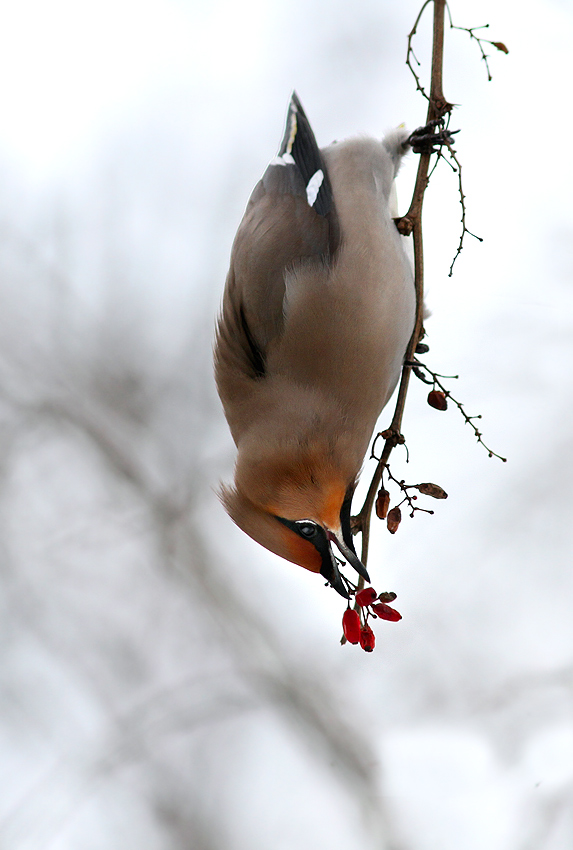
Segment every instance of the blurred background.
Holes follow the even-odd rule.
[[[466,27],[490,24],[485,36],[506,43],[511,53],[491,55],[491,83],[477,46],[464,32],[446,32],[445,95],[457,105],[452,121],[467,194],[467,226],[485,241],[468,238],[451,278],[447,275],[461,232],[456,177],[444,163],[433,176],[424,211],[431,369],[461,376],[452,389],[471,415],[480,413],[486,442],[509,461],[490,460],[454,408],[441,414],[426,405],[427,388],[414,379],[403,423],[411,460],[398,448],[392,459],[392,473],[412,483],[435,481],[451,494],[389,535],[383,523],[374,526],[370,570],[376,589],[397,591],[401,623],[376,622],[376,652],[339,645],[342,600],[319,579],[259,548],[234,527],[218,503],[216,487],[232,475],[234,451],[212,382],[211,337],[233,237],[251,190],[279,146],[290,92],[296,87],[321,145],[357,133],[379,135],[404,121],[412,129],[425,121],[425,105],[405,64],[406,39],[419,10],[418,2],[209,0],[1,1],[0,10],[0,847],[10,850],[349,850],[569,850],[573,844],[573,617],[571,456],[573,257],[570,78],[573,11],[568,0],[452,3],[453,22]],[[414,42],[423,78],[428,79],[431,7]],[[400,176],[399,195],[404,213],[417,164],[411,155]]]

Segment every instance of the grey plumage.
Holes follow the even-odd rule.
[[[411,269],[389,210],[393,185],[408,133],[396,130],[382,142],[367,138],[351,139],[319,150],[299,100],[293,95],[282,146],[253,192],[235,239],[217,332],[215,366],[218,389],[238,452],[234,487],[223,489],[223,500],[232,518],[245,532],[273,552],[322,574],[344,595],[330,543],[335,542],[357,569],[348,522],[348,504],[379,414],[395,388],[414,323],[415,295]],[[314,540],[309,540],[311,525],[301,531],[294,522],[307,519],[314,529]],[[327,541],[331,558],[324,555]]]

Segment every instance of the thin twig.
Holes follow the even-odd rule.
[[[420,507],[413,504],[414,501],[417,500],[417,495],[411,496],[408,491],[412,489],[417,489],[419,485],[406,485],[404,479],[398,480],[391,472],[389,464],[386,464],[386,472],[389,480],[393,481],[404,495],[402,501],[398,503],[397,507],[399,507],[406,501],[410,510],[410,517],[413,518],[416,511],[421,511],[430,514],[434,514],[433,510]]]
[[[492,81],[492,77],[488,61],[488,56],[483,48],[483,44],[488,44],[494,47],[499,51],[507,54],[509,51],[505,44],[480,37],[475,35],[476,31],[489,28],[489,24],[476,27],[467,28],[454,25],[449,5],[446,3],[448,14],[450,28],[466,32],[468,33],[471,39],[476,41],[482,55],[482,59],[485,64],[487,73],[488,81]]]
[[[421,64],[415,54],[412,45],[413,38],[417,31],[417,27],[426,7],[433,0],[425,0],[425,1],[417,17],[411,32],[408,34],[408,43],[406,63],[415,79],[417,91],[418,90],[428,102],[430,99],[421,83],[419,75],[416,72],[410,60],[412,56],[418,66]]]
[[[371,456],[378,461],[362,507],[357,515],[351,518],[352,532],[362,534],[361,560],[367,565],[371,519],[378,489],[385,469],[391,480],[397,483],[403,493],[413,516],[416,510],[433,511],[415,507],[404,481],[399,481],[391,475],[388,460],[394,448],[405,443],[401,428],[411,371],[428,384],[421,371],[423,367],[432,377],[435,384],[456,404],[466,421],[473,429],[478,442],[484,446],[490,455],[506,460],[485,445],[481,433],[472,422],[476,417],[468,417],[463,408],[439,382],[440,377],[415,359],[415,353],[424,334],[423,322],[424,304],[424,277],[422,223],[422,205],[429,180],[440,158],[444,159],[457,174],[462,214],[462,231],[457,251],[449,270],[449,276],[462,249],[466,232],[480,241],[484,241],[466,227],[465,196],[462,185],[461,166],[447,133],[450,114],[454,106],[446,100],[443,93],[443,54],[445,9],[447,8],[451,28],[464,29],[480,46],[490,80],[489,67],[482,43],[488,43],[505,53],[509,52],[503,43],[484,40],[474,34],[475,29],[454,27],[446,0],[425,0],[408,37],[406,62],[415,80],[417,89],[428,101],[426,126],[442,126],[442,137],[439,143],[446,146],[456,169],[443,155],[439,144],[436,150],[431,143],[426,151],[421,144],[419,149],[420,157],[411,204],[405,216],[394,221],[401,235],[412,235],[414,251],[414,278],[416,297],[416,315],[414,329],[406,351],[394,414],[389,428],[375,437]],[[431,80],[429,97],[426,92],[412,62],[420,65],[413,49],[412,42],[423,13],[431,1],[434,5]],[[382,455],[378,459],[373,451],[379,437],[385,440]],[[364,623],[364,610],[355,602],[354,606]],[[429,169],[432,152],[438,156],[430,173]],[[355,591],[361,590],[365,581],[360,577]],[[434,495],[435,498],[445,498],[447,494],[436,487],[444,495]],[[341,643],[347,642],[343,635]]]
[[[453,273],[453,267],[463,248],[464,240],[466,233],[472,236],[480,242],[484,239],[478,236],[467,228],[466,223],[466,217],[465,194],[463,190],[462,177],[462,167],[456,153],[450,145],[448,145],[449,154],[452,160],[456,163],[458,178],[458,188],[462,213],[461,218],[462,230],[456,253],[450,266],[448,276],[451,277]]]
[[[413,234],[414,248],[414,276],[416,295],[416,318],[414,330],[407,348],[395,410],[381,456],[374,473],[362,508],[354,520],[354,527],[362,533],[362,563],[367,564],[370,533],[370,526],[372,511],[381,477],[394,447],[403,442],[401,427],[414,353],[423,332],[423,305],[424,297],[423,258],[423,245],[421,217],[424,194],[427,187],[431,154],[421,153],[412,201],[406,215],[396,223],[400,232]],[[434,6],[432,62],[430,96],[426,95],[409,61],[412,53],[411,43],[421,17],[430,0],[426,0],[418,16],[408,39],[407,61],[414,75],[419,89],[428,100],[427,123],[442,118],[451,111],[452,105],[444,98],[442,80],[445,0],[433,0]]]
[[[452,376],[445,376],[435,372],[420,361],[415,360],[411,367],[418,369],[424,369],[432,378],[433,387],[438,387],[444,394],[448,398],[457,406],[465,421],[473,430],[478,443],[482,445],[488,453],[489,457],[498,457],[504,463],[508,459],[500,455],[488,447],[483,440],[481,431],[474,424],[473,420],[482,418],[481,414],[470,416],[466,413],[462,403],[453,397],[451,393],[439,379],[444,378],[457,379],[458,375]]]

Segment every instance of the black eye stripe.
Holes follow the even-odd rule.
[[[288,527],[298,535],[304,539],[314,542],[323,535],[326,542],[326,536],[321,526],[312,520],[308,519],[295,520],[295,521],[285,519],[280,517],[276,517],[280,522]]]
[[[348,599],[348,593],[343,583],[338,570],[337,561],[333,554],[325,529],[320,525],[311,520],[290,520],[277,516],[277,520],[302,538],[306,540],[314,546],[321,558],[320,574],[334,587],[341,596]],[[303,533],[302,528],[308,529],[308,534]]]
[[[304,520],[302,521],[296,521],[294,524],[296,531],[302,536],[308,539],[310,539],[316,535],[319,529],[319,527],[313,522]]]

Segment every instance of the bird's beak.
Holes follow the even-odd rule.
[[[323,556],[320,573],[339,594],[346,599],[350,599],[348,591],[343,582],[339,571],[337,561],[332,551],[330,544],[328,544],[328,551]]]
[[[326,529],[328,539],[335,544],[340,552],[343,556],[365,581],[370,582],[369,574],[364,566],[361,562],[356,554],[344,541],[341,531],[334,532],[329,529]],[[333,557],[333,561],[335,561],[334,556]]]

